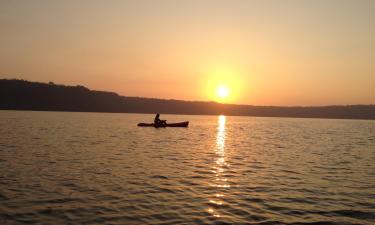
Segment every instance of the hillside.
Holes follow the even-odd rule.
[[[173,100],[168,100],[137,97],[125,97],[112,92],[99,91],[91,90],[82,86],[73,86],[57,85],[53,83],[43,83],[12,79],[0,79],[0,109],[5,110],[31,110],[54,111],[106,112],[146,113],[192,114],[211,115],[217,115],[221,114],[243,116],[285,117],[316,118],[336,118],[359,119],[375,119],[375,105],[324,106],[320,107],[294,107],[262,106],[223,104],[212,102],[200,102]]]

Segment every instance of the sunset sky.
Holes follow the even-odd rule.
[[[113,91],[126,96],[137,96],[187,100],[216,101],[243,104],[266,105],[315,105],[348,104],[375,104],[375,0],[369,0],[291,0],[227,1],[213,0],[161,0],[107,1],[9,0],[0,0],[0,78],[14,78],[70,85],[84,85],[91,89]]]

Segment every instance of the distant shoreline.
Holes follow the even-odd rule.
[[[73,86],[57,85],[51,82],[47,83],[32,82],[23,80],[11,79],[0,79],[0,110],[37,111],[66,112],[87,112],[110,113],[130,113],[153,114],[158,113],[180,115],[216,115],[239,116],[264,117],[297,118],[341,119],[350,119],[375,120],[375,105],[317,106],[259,106],[247,105],[225,104],[213,102],[205,102],[174,100],[170,100],[136,97],[125,97],[112,92],[99,91],[91,90],[82,86]]]
[[[81,111],[65,111],[45,110],[28,110],[8,109],[0,109],[0,113],[2,111],[7,111],[28,112],[46,112],[67,113],[90,113],[111,114],[140,114],[151,115],[155,115],[155,113],[147,113],[127,112],[113,112]],[[243,117],[264,118],[270,118],[301,119],[321,119],[326,120],[324,119],[331,120],[357,120],[370,121],[374,121],[375,119],[363,119],[343,118],[334,118],[314,117],[289,117],[283,116],[285,117],[277,116],[256,116],[236,115],[225,115],[223,116],[238,117]],[[183,114],[167,113],[163,113],[163,115],[192,116],[219,116],[224,114]]]

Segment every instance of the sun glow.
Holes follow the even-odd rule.
[[[210,66],[202,73],[205,78],[206,85],[204,89],[206,93],[207,98],[210,100],[221,103],[234,103],[240,99],[241,95],[241,90],[243,89],[244,81],[242,75],[242,71],[240,66],[221,63],[223,64],[220,64],[217,63]]]
[[[217,97],[218,97],[222,99],[223,99],[229,96],[229,90],[227,86],[219,86],[216,91]]]

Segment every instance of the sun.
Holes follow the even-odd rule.
[[[242,73],[239,66],[226,66],[226,64],[220,64],[211,66],[206,70],[202,72],[202,76],[204,79],[204,87],[202,84],[202,92],[204,92],[206,96],[207,100],[225,104],[232,103],[236,102],[241,96],[240,94],[243,86],[242,77]]]
[[[218,86],[216,90],[216,93],[217,97],[221,98],[219,99],[224,99],[228,97],[229,95],[229,88],[226,86],[220,85],[222,86]]]

